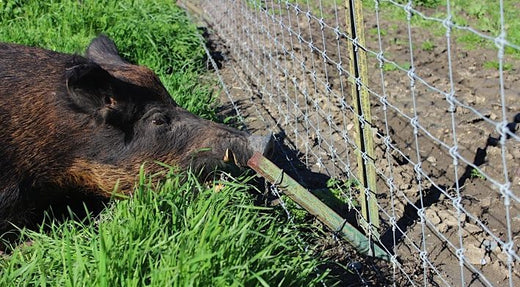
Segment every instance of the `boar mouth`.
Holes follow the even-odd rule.
[[[224,156],[222,160],[223,163],[220,169],[221,172],[225,172],[231,174],[229,175],[238,176],[244,169],[244,168],[239,162],[239,161],[231,149],[227,148],[225,152]]]
[[[253,135],[249,135],[247,138],[248,148],[250,153],[244,162],[237,160],[237,158],[230,149],[227,149],[224,158],[225,160],[229,161],[233,160],[236,163],[241,163],[245,168],[247,165],[247,161],[252,157],[254,153],[260,153],[266,157],[270,157],[274,149],[274,138],[272,132],[267,135],[261,136]]]
[[[274,148],[274,139],[271,133],[265,136],[255,136],[251,135],[247,137],[248,148],[246,149],[249,151],[245,157],[242,153],[236,154],[233,148],[226,148],[222,157],[221,156],[219,167],[214,170],[216,172],[225,172],[231,175],[236,176],[242,173],[247,167],[245,163],[252,155],[256,152],[260,153],[268,158],[272,153]]]
[[[248,142],[252,153],[258,152],[267,157],[269,157],[272,152],[274,144],[273,139],[272,132],[266,136],[254,136],[252,135],[248,137]],[[241,166],[238,159],[233,152],[233,150],[228,147],[225,151],[223,158],[223,162],[226,164],[233,164],[237,166]]]
[[[236,158],[231,149],[227,148],[225,152],[224,159],[223,157],[223,162],[226,164],[234,164],[237,166],[239,166],[239,164]]]

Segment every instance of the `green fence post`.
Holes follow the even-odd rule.
[[[386,251],[372,242],[364,235],[329,207],[318,199],[315,195],[303,187],[274,164],[259,153],[255,153],[252,158],[248,161],[248,166],[264,177],[270,182],[277,185],[283,192],[286,195],[332,230],[336,232],[343,237],[361,253],[367,255],[389,261],[390,256]]]
[[[350,57],[349,71],[355,78],[351,80],[353,106],[357,114],[355,128],[356,136],[358,172],[362,187],[360,198],[362,216],[360,224],[369,235],[379,239],[379,230],[380,224],[376,194],[376,180],[375,165],[366,162],[374,158],[374,152],[373,135],[371,127],[371,122],[370,101],[367,89],[361,86],[368,84],[368,70],[366,56],[366,51],[361,47],[365,47],[364,27],[362,7],[362,1],[358,0],[346,0],[346,20],[347,30],[355,41],[347,45]],[[364,160],[363,155],[364,153],[368,159]],[[360,120],[363,119],[365,123]]]

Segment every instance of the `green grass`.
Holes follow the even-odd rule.
[[[428,40],[424,41],[421,45],[421,48],[425,51],[433,51],[435,47],[435,45],[432,41]]]
[[[355,179],[350,179],[345,182],[334,178],[332,178],[327,181],[327,187],[334,198],[339,199],[342,204],[347,205],[349,209],[353,208],[357,208],[360,206],[356,198],[359,193],[359,189],[361,188],[361,184]]]
[[[496,36],[500,35],[500,7],[498,1],[483,1],[459,0],[454,3],[455,18],[454,21],[461,25],[469,25],[486,34]],[[504,17],[506,32],[506,39],[515,45],[520,45],[520,20],[517,12],[519,7],[517,1],[511,0],[504,0]],[[478,46],[495,47],[493,42],[485,41],[478,37],[464,33],[461,37],[460,41],[467,44],[469,47]],[[506,52],[520,58],[520,51],[510,48],[506,48]]]
[[[133,62],[150,67],[157,73],[174,98],[187,109],[206,118],[214,118],[213,105],[215,100],[209,88],[198,83],[199,74],[204,67],[205,53],[196,36],[197,32],[196,28],[187,18],[182,10],[177,7],[170,1],[138,1],[116,1],[112,0],[92,1],[36,1],[0,1],[0,41],[36,46],[58,51],[82,54],[92,39],[100,33],[106,34],[113,39],[124,57]]]
[[[313,15],[318,18],[322,18],[326,20],[330,20],[335,19],[336,16],[332,13],[331,14],[329,8],[334,7],[341,7],[346,4],[344,0],[323,0],[318,3],[317,1],[295,0],[288,0],[287,2],[291,4],[290,9],[294,8],[291,6],[298,6],[305,13],[309,11]],[[270,14],[276,15],[285,14],[287,8],[285,4],[286,1],[282,1],[280,6],[276,5],[266,4],[265,1],[259,0],[247,0],[248,6],[254,10],[257,9],[267,9]]]
[[[326,274],[316,273],[320,261],[311,258],[311,252],[302,251],[305,245],[295,229],[285,226],[271,209],[254,206],[248,192],[248,185],[241,182],[225,182],[223,189],[219,192],[199,184],[193,175],[188,173],[184,180],[178,175],[171,172],[167,180],[158,185],[153,177],[147,176],[142,172],[138,186],[132,199],[116,203],[101,214],[99,218],[86,220],[83,224],[73,220],[60,225],[52,225],[51,232],[26,234],[33,243],[20,246],[6,259],[0,260],[0,286],[145,286],[255,286],[259,285],[310,286],[318,284]]]
[[[485,180],[486,178],[479,170],[475,169],[471,169],[470,176],[470,178],[475,179],[481,179]]]
[[[50,230],[45,232],[25,232],[21,244],[15,244],[11,254],[0,257],[0,286],[260,286],[306,286],[319,285],[327,273],[318,271],[321,263],[302,239],[306,237],[295,225],[289,225],[278,216],[278,211],[254,206],[251,193],[253,189],[246,180],[223,183],[224,187],[220,192],[200,184],[192,174],[176,175],[170,170],[166,180],[160,180],[142,172],[133,197],[127,200],[113,202],[97,217],[80,222],[71,220],[60,224],[49,221]],[[13,42],[65,52],[82,54],[92,38],[102,32],[113,38],[122,55],[131,61],[148,66],[155,70],[169,91],[180,105],[205,118],[214,119],[216,102],[211,83],[201,84],[201,77],[205,72],[205,57],[195,26],[191,24],[184,13],[170,1],[119,1],[115,0],[95,1],[0,1],[0,42]]]
[[[498,1],[473,0],[456,0],[451,2],[452,16],[452,21],[458,25],[471,27],[485,34],[496,37],[500,34],[500,9]],[[519,7],[517,1],[511,0],[504,0],[504,14],[506,33],[506,39],[516,45],[520,45],[520,20],[517,12]],[[454,29],[451,36],[458,42],[462,44],[468,49],[475,49],[481,47],[496,49],[493,42],[482,38],[472,33]],[[446,18],[446,0],[424,0],[420,1],[414,1],[413,7],[418,10],[426,14],[442,19]],[[446,33],[446,29],[439,23],[427,20],[416,14],[412,14],[411,22],[413,26],[428,29],[435,36],[442,36]],[[386,19],[390,19],[406,25],[406,12],[401,8],[393,5],[387,2],[383,1],[380,6],[382,13]],[[506,47],[506,53],[514,55],[516,57],[520,57],[520,51],[512,48]],[[367,9],[372,10],[373,5],[372,1],[364,0],[364,5]],[[397,1],[405,5],[409,1]]]
[[[499,62],[497,61],[486,61],[485,63],[484,61],[483,67],[489,69],[499,70]],[[504,63],[503,66],[503,70],[507,71],[511,71],[513,69],[513,65],[509,63]]]
[[[382,69],[387,72],[396,71],[400,70],[399,69],[395,64],[386,62],[383,65]],[[408,70],[411,68],[411,64],[408,62],[404,62],[402,63],[398,63],[399,67],[400,67],[403,69]]]
[[[378,32],[382,36],[386,36],[388,33],[387,29],[381,28],[380,27],[379,32],[377,28],[372,28],[368,29],[368,34],[374,36],[378,36]]]

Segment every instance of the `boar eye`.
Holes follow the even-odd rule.
[[[155,113],[157,114],[153,115],[151,121],[153,125],[159,126],[164,124],[168,121],[167,120],[166,116],[160,113]]]
[[[158,118],[154,119],[153,118],[152,123],[155,125],[162,125],[166,122],[162,119]]]

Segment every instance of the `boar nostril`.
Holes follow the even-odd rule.
[[[252,150],[256,152],[262,153],[265,157],[270,155],[272,151],[274,146],[274,142],[272,133],[267,134],[269,135],[263,136],[249,136],[248,140]]]

